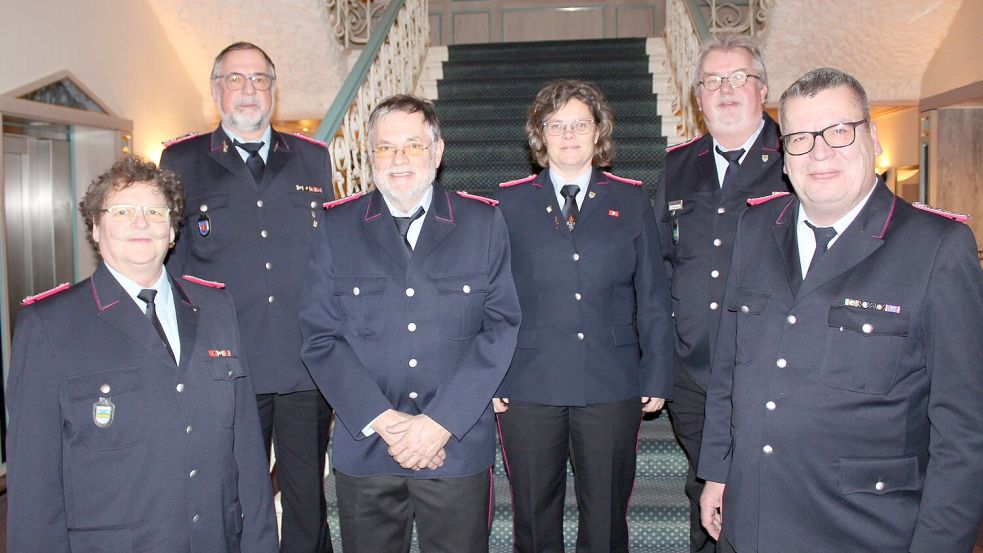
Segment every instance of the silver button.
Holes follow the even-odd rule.
[[[579,301],[582,299],[582,295],[578,292],[579,293],[575,293],[574,296],[577,301]]]
[[[268,233],[267,230],[262,230],[260,234],[262,236],[260,237],[266,238],[268,237]]]
[[[310,204],[310,206],[313,210],[314,209],[317,207],[317,203],[316,201],[312,201]]]
[[[416,392],[410,392],[407,396],[411,399],[415,399],[418,397],[418,393]]]
[[[198,473],[197,469],[194,469],[190,471],[189,476],[190,478],[194,478],[196,477]]]
[[[193,428],[191,427],[193,426],[189,425],[186,428],[186,434],[188,434],[192,433]]]
[[[417,367],[418,363],[417,359],[413,358],[414,359],[410,359],[408,363],[409,367],[413,368]]]
[[[413,297],[415,294],[415,290],[411,287],[406,289],[405,293],[407,297]]]
[[[717,212],[719,214],[724,214],[726,211],[727,210],[723,207],[718,207]]]
[[[270,270],[272,267],[272,263],[270,262],[266,262],[265,264],[265,268],[268,270]]]
[[[352,291],[353,295],[357,296],[360,295],[360,288],[356,286],[354,286]]]
[[[767,410],[771,411],[775,410],[777,404],[773,401],[769,401],[767,402],[766,402],[765,406]]]
[[[200,515],[196,514],[195,514],[192,519],[193,523],[198,523],[200,519]]]
[[[257,207],[263,208],[264,203],[262,200],[258,200],[256,203]]]
[[[183,392],[185,388],[185,385],[182,383],[178,383],[176,387],[176,391],[179,393]]]
[[[227,371],[227,376],[231,377],[232,376],[234,375],[234,370],[231,369]]]
[[[792,325],[796,324],[797,320],[795,316],[793,315],[789,315],[787,318],[787,320],[788,324]]]
[[[417,327],[416,323],[410,322],[407,326],[408,331],[411,332],[415,332],[417,328]]]
[[[268,297],[268,303],[273,303],[275,299],[272,295]]]
[[[776,362],[776,366],[779,368],[785,368],[787,365],[787,360],[783,358],[779,358]]]
[[[111,391],[111,387],[107,384],[105,383],[100,386],[100,392],[103,394],[107,394]]]
[[[712,270],[710,274],[711,277],[715,279],[719,277],[720,274],[718,270]]]
[[[584,333],[580,332],[578,332],[576,336],[577,336],[577,339],[582,341],[585,337]]]
[[[717,302],[711,302],[709,306],[711,310],[717,310],[719,306]]]
[[[768,445],[764,445],[762,449],[765,454],[769,454],[773,453],[773,449],[772,446]]]
[[[870,334],[873,330],[873,325],[869,323],[864,323],[861,328],[862,332],[866,334]]]
[[[744,305],[742,305],[740,309],[741,313],[746,314],[750,313],[748,312],[750,311],[748,306]]]
[[[464,294],[468,294],[471,292],[471,288],[469,285],[465,284],[462,288],[462,290]]]
[[[580,257],[579,253],[575,253],[572,255],[572,259],[575,261],[579,261]]]
[[[206,204],[202,204],[199,206],[199,210],[202,212],[207,212],[208,210],[208,205]]]
[[[722,245],[722,241],[718,238],[713,240],[713,244],[715,247],[719,247]]]
[[[884,490],[886,486],[884,482],[882,481],[878,481],[877,483],[876,481],[874,488],[878,491],[882,491]]]

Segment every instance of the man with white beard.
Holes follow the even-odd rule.
[[[315,237],[299,320],[304,339],[302,356],[319,388],[337,412],[332,463],[335,472],[343,549],[347,553],[408,553],[414,522],[422,553],[486,553],[488,549],[491,468],[495,454],[495,422],[491,400],[509,366],[516,343],[520,313],[510,265],[510,247],[505,222],[494,201],[460,192],[452,194],[433,181],[444,147],[433,105],[427,100],[399,94],[380,102],[369,118],[368,142],[375,190],[330,203]]]
[[[302,275],[323,202],[333,199],[330,161],[325,144],[304,137],[279,133],[269,125],[275,105],[276,83],[275,66],[267,54],[255,44],[240,42],[227,47],[216,57],[211,75],[211,91],[221,117],[221,125],[210,134],[190,136],[170,142],[162,155],[161,166],[178,174],[184,186],[187,209],[183,229],[167,267],[177,274],[192,274],[225,284],[235,303],[246,358],[254,384],[265,444],[274,443],[282,508],[281,553],[324,553],[332,551],[322,484],[331,410],[314,384],[300,357],[301,337],[297,323]]]

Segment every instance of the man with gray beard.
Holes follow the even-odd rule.
[[[491,468],[495,455],[495,422],[491,400],[509,366],[516,343],[520,313],[510,265],[510,247],[505,223],[493,200],[448,191],[433,181],[444,147],[432,103],[415,97],[398,94],[379,103],[368,120],[368,138],[375,190],[329,203],[313,245],[299,320],[304,339],[302,355],[317,385],[338,412],[331,464],[335,471],[343,550],[347,553],[408,553],[414,522],[422,553],[486,553],[488,549]]]
[[[162,155],[161,166],[178,174],[184,186],[186,207],[185,225],[167,266],[176,274],[189,274],[224,283],[235,303],[247,360],[255,389],[265,444],[274,443],[282,507],[281,548],[282,553],[323,553],[332,551],[322,484],[331,410],[314,384],[300,357],[301,337],[297,322],[302,274],[323,202],[333,199],[330,161],[325,144],[304,137],[278,133],[270,125],[275,103],[276,85],[275,66],[267,54],[255,44],[240,42],[227,47],[216,57],[211,75],[212,93],[221,117],[221,125],[210,134],[190,136],[170,142]],[[215,373],[216,380],[227,376]]]

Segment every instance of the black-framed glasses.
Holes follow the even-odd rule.
[[[394,158],[398,152],[403,152],[404,156],[409,157],[419,157],[424,155],[430,147],[430,145],[417,142],[408,142],[402,148],[398,148],[394,145],[390,144],[381,144],[373,147],[373,151],[377,159],[387,159]]]
[[[265,91],[270,89],[276,78],[272,75],[264,73],[256,73],[249,75],[245,75],[241,73],[233,72],[214,76],[213,79],[220,79],[228,90],[240,90],[244,87],[247,80],[251,82],[254,89],[258,91]]]
[[[121,223],[132,223],[136,218],[136,213],[142,209],[145,220],[149,223],[163,223],[169,221],[170,208],[162,206],[144,206],[122,205],[112,205],[101,211],[108,213],[111,221]]]
[[[806,155],[814,149],[816,137],[821,136],[828,146],[832,148],[842,148],[852,145],[856,138],[856,128],[861,125],[870,122],[866,119],[857,121],[834,124],[819,131],[806,131],[786,134],[780,137],[785,152],[792,156]]]
[[[761,79],[758,75],[750,74],[742,70],[733,71],[729,76],[711,75],[706,77],[698,83],[703,86],[708,91],[715,91],[721,88],[724,81],[728,82],[732,88],[742,88],[747,83],[749,78]]]
[[[594,120],[574,120],[569,122],[557,121],[548,121],[543,123],[545,133],[551,136],[559,136],[565,133],[568,126],[573,133],[581,135],[589,134],[594,128],[595,124]]]

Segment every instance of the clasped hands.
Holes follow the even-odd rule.
[[[375,420],[372,426],[389,447],[388,452],[398,464],[404,468],[416,470],[427,469],[436,469],[442,466],[446,457],[444,447],[452,434],[425,414],[412,415],[389,408]]]

